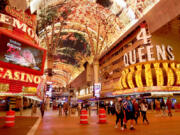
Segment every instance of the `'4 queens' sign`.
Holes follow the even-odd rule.
[[[138,40],[142,40],[143,42],[142,46],[134,49],[124,54],[123,58],[125,67],[129,66],[130,65],[135,64],[139,62],[155,61],[158,60],[174,60],[175,58],[174,54],[173,53],[173,49],[170,45],[164,46],[166,45],[153,45],[150,43],[151,39],[150,41],[151,36],[147,31],[145,27],[145,25],[141,25],[141,27],[140,31],[137,35],[136,39]]]

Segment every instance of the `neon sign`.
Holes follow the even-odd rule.
[[[23,87],[23,92],[26,93],[36,93],[37,92],[37,88],[35,87]]]
[[[0,67],[0,80],[2,79],[6,79],[11,80],[20,81],[24,82],[29,83],[39,84],[41,80],[41,76],[39,76],[35,75],[22,72],[18,71],[15,71],[8,69]]]
[[[7,15],[3,14],[0,13],[0,23],[2,23],[10,25],[14,27],[15,28],[19,29],[24,32],[28,34],[27,35],[31,38],[34,39],[37,44],[39,44],[39,40],[37,35],[36,34],[36,33],[32,28],[27,26],[26,24],[21,22],[15,18],[12,17]]]
[[[7,13],[22,21],[23,22],[24,22],[31,27],[35,29],[36,24],[35,23],[33,20],[32,15],[28,15],[28,14],[22,11],[18,11],[12,7],[11,8],[8,4],[8,7],[7,5],[5,9]]]
[[[135,64],[139,62],[141,63],[142,62],[152,61],[161,60],[174,60],[175,58],[175,57],[173,53],[173,49],[169,44],[168,46],[162,45],[152,45],[150,40],[151,36],[147,31],[145,27],[146,27],[145,24],[141,24],[141,28],[139,33],[138,33],[136,38],[138,41],[142,40],[143,42],[144,43],[140,46],[126,53],[125,53],[123,58],[125,67],[129,66],[130,65]]]
[[[137,49],[132,50],[127,53],[125,53],[123,59],[124,57],[124,61],[125,67],[126,67],[130,65],[135,64],[139,62],[153,61],[158,60],[174,60],[175,58],[175,57],[172,51],[173,51],[173,49],[169,44],[166,48],[163,44],[162,46],[158,45],[155,46],[151,45],[146,45],[148,46],[144,46]],[[157,51],[152,51],[155,50]]]
[[[0,83],[0,92],[5,92],[9,91],[9,84]]]

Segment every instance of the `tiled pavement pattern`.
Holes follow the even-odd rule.
[[[98,117],[94,116],[89,117],[89,124],[85,125],[80,125],[79,118],[80,117],[76,117],[68,116],[69,117],[62,116],[58,116],[58,112],[56,111],[50,111],[45,113],[45,116],[41,122],[39,127],[36,133],[36,135],[180,135],[180,112],[177,112],[173,114],[174,116],[170,118],[171,117],[166,116],[162,117],[160,114],[156,114],[156,112],[149,112],[148,114],[148,118],[151,124],[147,125],[142,123],[142,118],[139,119],[139,124],[134,126],[137,128],[133,131],[129,130],[129,125],[127,130],[123,131],[120,130],[120,128],[116,129],[114,128],[115,122],[115,116],[108,116],[107,119],[107,124],[98,124]]]

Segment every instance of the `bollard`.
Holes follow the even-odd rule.
[[[13,127],[15,124],[15,111],[10,110],[10,112],[9,110],[6,114],[5,121],[5,127]]]
[[[80,115],[80,124],[88,124],[88,115],[87,111],[88,110],[82,109]]]
[[[106,111],[102,108],[100,109],[99,110],[99,123],[104,124],[102,123],[106,123]]]

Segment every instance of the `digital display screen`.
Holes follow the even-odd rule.
[[[1,34],[0,37],[0,61],[6,62],[9,63],[14,64],[25,67],[39,71],[41,71],[43,58],[44,51],[29,45],[25,43],[12,38],[7,36],[3,34]]]
[[[101,83],[95,83],[94,86],[94,96],[98,98],[100,97],[101,85]]]

